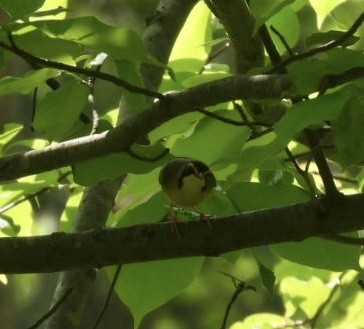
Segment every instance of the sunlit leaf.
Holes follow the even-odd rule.
[[[229,329],[250,329],[254,328],[265,329],[273,329],[278,327],[282,325],[282,324],[286,325],[288,320],[284,317],[276,314],[270,313],[258,313],[246,317],[243,322],[238,322],[232,325]]]
[[[313,0],[309,0],[311,5],[315,11],[317,16],[318,26],[320,28],[323,21],[328,14],[337,6],[341,3],[345,1],[346,0],[319,0],[321,1]]]
[[[19,124],[11,123],[9,124],[5,124],[4,127],[4,133],[0,135],[0,153],[2,153],[4,148],[9,141],[19,133],[23,126]]]
[[[210,48],[207,42],[211,40],[210,12],[206,5],[202,1],[197,3],[193,10],[191,12],[183,27],[176,41],[170,57],[170,65],[174,71],[182,71],[197,72],[202,67]]]
[[[309,280],[305,281],[299,280],[292,277],[288,277],[283,279],[280,285],[280,289],[282,293],[286,305],[290,306],[286,311],[286,317],[293,317],[299,308],[306,314],[308,318],[312,318],[315,314],[320,306],[326,299],[330,292],[330,288],[317,278],[314,277]]]

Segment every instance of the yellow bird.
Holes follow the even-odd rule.
[[[181,157],[177,157],[168,162],[161,170],[159,176],[159,182],[164,193],[171,204],[171,206],[188,207],[194,208],[208,197],[216,185],[216,180],[214,175],[210,170],[207,165],[200,161],[189,158]]]

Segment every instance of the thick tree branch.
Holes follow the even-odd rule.
[[[99,157],[115,152],[127,151],[133,143],[163,123],[175,117],[192,111],[196,108],[208,106],[236,99],[257,99],[280,98],[283,92],[291,87],[291,82],[287,76],[279,75],[263,75],[251,76],[239,75],[208,83],[184,90],[168,94],[163,101],[159,101],[153,104],[151,108],[143,111],[138,115],[127,120],[111,131],[80,138],[53,145],[42,149],[4,157],[0,159],[0,181],[13,179],[73,164],[82,161]]]
[[[163,64],[167,64],[171,52],[176,39],[188,16],[188,15],[198,0],[186,0],[182,1],[174,0],[161,0],[158,5],[155,11],[151,14],[147,20],[147,28],[143,36],[144,43],[149,51]],[[141,73],[146,87],[155,90],[157,90],[162,79],[163,73],[165,68],[144,64],[141,66]]]
[[[246,0],[231,0],[227,1],[223,0],[210,0],[211,3],[214,9],[214,12],[224,26],[227,33],[231,41],[232,47],[234,52],[235,68],[235,73],[245,73],[253,67],[263,65],[264,57],[263,48],[259,37],[253,37],[253,32],[254,22],[248,6]]]
[[[81,267],[100,267],[108,265],[123,263],[123,264],[173,258],[200,256],[217,256],[227,251],[288,241],[299,241],[308,237],[347,232],[364,228],[362,217],[364,210],[364,194],[345,196],[340,203],[330,204],[325,214],[318,206],[316,201],[251,212],[238,214],[210,220],[211,229],[202,221],[193,221],[179,224],[180,239],[171,232],[169,223],[160,223],[116,229],[102,229],[85,232],[68,234],[64,233],[55,233],[45,236],[10,238],[0,238],[0,249],[2,253],[0,260],[0,273],[16,273],[49,272],[68,270]]]

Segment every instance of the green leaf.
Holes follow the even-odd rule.
[[[272,186],[261,183],[239,182],[241,183],[236,183],[229,187],[226,191],[227,194],[239,211],[251,211],[266,208],[271,208],[279,206],[286,205],[308,201],[310,198],[310,194],[306,191],[294,185],[278,185]]]
[[[264,264],[259,263],[259,271],[262,281],[264,287],[272,294],[273,294],[276,280],[275,273],[268,268],[263,265]]]
[[[333,120],[337,118],[343,109],[353,90],[349,89],[344,89],[337,92],[319,97],[312,100],[301,102],[294,105],[289,109],[279,122],[274,125],[274,130],[277,134],[277,136],[286,140],[289,141],[305,128],[312,125],[321,124],[326,120]]]
[[[27,1],[19,0],[1,0],[0,3],[0,7],[8,13],[11,17],[16,18],[20,18],[25,17],[34,12],[38,9],[44,4],[45,0],[25,0]]]
[[[353,68],[362,66],[364,56],[361,50],[359,51],[346,48],[335,48],[323,54],[319,54],[312,58],[300,61],[290,64],[287,68],[290,75],[294,83],[294,90],[297,95],[309,94],[315,92],[319,86],[322,78],[326,75],[333,74],[339,74]]]
[[[337,119],[332,122],[333,132],[333,137],[337,153],[334,158],[345,168],[351,165],[359,164],[364,158],[364,143],[363,136],[364,114],[363,105],[364,107],[364,99],[360,97],[354,97],[346,104],[345,109]]]
[[[197,72],[201,69],[207,57],[210,50],[209,42],[212,38],[211,25],[210,23],[211,15],[210,11],[207,7],[204,2],[200,1],[196,5],[191,12],[184,25],[176,41],[171,54],[169,66],[176,72],[178,71]]]
[[[155,261],[136,264],[131,264],[123,266],[121,274],[122,279],[116,285],[115,290],[119,297],[128,307],[132,313],[134,318],[134,327],[138,328],[142,319],[145,315],[168,301],[182,292],[195,278],[199,272],[204,259],[203,257],[196,257],[194,258],[187,258],[159,261]],[[113,271],[108,271],[109,277],[113,275]]]
[[[289,7],[285,7],[267,21],[267,25],[268,27],[272,26],[282,35],[290,48],[294,48],[298,41],[300,36],[300,24],[296,13]],[[287,52],[286,47],[275,33],[271,32],[270,35],[280,54],[283,54]]]
[[[291,261],[317,268],[325,269],[333,271],[344,271],[348,269],[352,269],[359,270],[359,266],[360,246],[348,245],[333,241],[316,238],[309,238],[299,242],[291,242],[276,244],[271,246],[272,250],[278,254],[278,255]]]
[[[290,261],[285,258],[280,257],[272,250],[271,246],[267,247],[267,256],[270,258],[266,258],[264,263],[270,262],[273,257],[274,261],[274,264],[271,269],[274,271],[277,281],[277,282],[281,282],[284,278],[290,276],[300,280],[307,281],[312,277],[316,277],[320,279],[324,282],[329,282],[332,278],[332,272],[328,270],[324,269],[316,268]],[[261,259],[260,256],[259,254],[259,259]],[[267,265],[271,268],[269,264]]]
[[[13,32],[13,37],[15,44],[19,46],[23,50],[35,56],[70,65],[75,65],[76,60],[75,59],[84,54],[85,51],[75,42],[52,37],[40,30],[32,26],[28,26],[25,24],[20,24]]]
[[[161,221],[167,212],[167,208],[165,206],[168,202],[162,193],[156,193],[160,189],[157,175],[153,175],[155,179],[154,181],[146,181],[142,178],[138,179],[144,182],[148,182],[152,185],[152,189],[144,184],[141,186],[141,193],[142,199],[133,199],[137,195],[135,190],[133,195],[126,195],[126,199],[129,203],[125,202],[126,204],[122,210],[121,208],[121,213],[115,215],[114,218],[113,226],[124,227],[140,224],[156,223]],[[121,194],[122,196],[126,190],[121,190]],[[136,202],[141,203],[135,207]],[[153,193],[155,193],[152,197],[149,196]]]
[[[176,117],[168,121],[152,131],[152,132],[148,135],[152,144],[164,138],[174,134],[180,134],[186,132],[192,128],[199,120],[202,116],[204,115],[198,112],[192,112]]]
[[[295,315],[298,310],[302,310],[307,316],[307,318],[312,318],[316,313],[318,308],[324,303],[328,296],[330,292],[331,288],[324,284],[322,281],[315,277],[312,277],[310,280],[304,281],[299,280],[293,277],[287,277],[282,280],[280,286],[280,290],[283,296],[285,302],[286,308],[286,316],[291,317]]]
[[[254,328],[265,329],[273,329],[283,325],[281,324],[283,323],[287,323],[287,319],[285,317],[271,313],[255,313],[257,314],[250,315],[245,318],[242,322],[238,322],[234,324],[231,328],[232,329],[250,329]]]
[[[0,229],[2,233],[8,236],[12,236],[13,237],[18,235],[20,231],[21,228],[20,225],[16,225],[11,217],[2,214],[0,218]]]
[[[273,185],[282,184],[293,184],[294,177],[291,173],[285,170],[280,169],[276,170],[264,169],[259,169],[258,174],[258,178],[260,182],[273,186]]]
[[[337,39],[341,38],[346,32],[334,30],[329,30],[331,31],[324,32],[314,33],[307,37],[305,41],[307,47],[322,45]],[[354,44],[360,40],[360,38],[354,35],[353,35],[349,37],[341,44],[342,47],[346,47],[350,46]]]
[[[130,92],[124,89],[123,94],[123,100],[126,106],[121,106],[121,110],[125,112],[121,113],[127,117],[131,115],[135,115],[146,109],[148,106],[147,101],[145,96],[138,93]],[[117,67],[119,77],[124,80],[135,86],[143,87],[143,82],[139,70],[139,66],[134,62],[129,61],[125,60],[119,60],[115,62]]]
[[[69,130],[78,118],[86,103],[88,91],[86,87],[75,80],[70,82],[66,83],[56,90],[48,93],[39,103],[36,109],[33,125],[34,129],[50,140],[61,140]]]
[[[363,11],[363,4],[361,0],[352,0],[348,1],[342,0],[335,0],[332,2],[338,4],[330,13],[326,18],[328,21],[329,17],[333,19],[336,27],[343,30],[347,30],[351,27],[353,23],[359,16]],[[330,0],[324,0],[328,3],[331,2]],[[326,23],[326,19],[325,21],[324,23]],[[310,0],[313,1],[315,0]],[[360,36],[360,31],[359,34]]]
[[[66,207],[64,209],[61,216],[60,221],[60,226],[59,230],[62,232],[71,232],[73,231],[76,218],[82,198],[82,193],[84,190],[83,188],[79,186],[75,186],[72,190],[72,192],[67,201]]]
[[[263,24],[271,17],[288,5],[294,2],[294,0],[251,0],[250,3],[250,8],[253,13],[255,20],[254,30],[254,34],[256,33],[262,24]]]
[[[237,170],[230,176],[228,180],[229,184],[233,183],[241,177],[245,178],[247,174],[257,167],[263,162],[271,157],[275,156],[282,152],[287,145],[288,141],[280,138],[273,132],[264,135],[256,139],[246,142],[244,148],[240,154],[240,159]]]
[[[4,133],[0,135],[0,153],[2,153],[4,148],[8,142],[20,132],[23,127],[21,124],[11,123],[9,124],[5,124],[4,127]]]
[[[211,118],[205,117],[197,124],[192,134],[186,138],[182,137],[175,142],[171,149],[173,154],[180,156],[185,156],[201,160],[209,165],[218,162],[230,161],[240,153],[244,145],[246,139],[250,132],[246,127],[237,126],[233,126]],[[222,110],[214,112],[215,114],[232,119],[239,120],[239,116],[233,111]]]
[[[319,0],[321,1],[314,0],[310,0],[310,3],[316,13],[318,22],[318,27],[320,28],[322,24],[322,23],[328,14],[337,6],[341,3],[345,1],[346,0]]]
[[[143,222],[150,219],[155,222],[159,221],[163,217],[159,215],[159,210],[163,208],[165,213],[164,205],[166,204],[166,200],[154,195],[161,189],[158,179],[160,168],[158,168],[143,174],[128,174],[128,178],[121,188],[115,203],[115,207],[116,211],[115,215],[112,219],[111,226],[128,226],[129,222],[135,224]],[[141,207],[135,213],[131,210],[139,206]],[[154,209],[150,212],[149,205],[153,205]],[[154,213],[158,213],[155,218]],[[141,214],[142,210],[146,213]]]
[[[47,20],[34,22],[32,24],[46,33],[51,37],[71,41],[92,49],[96,52],[105,52],[114,59],[125,59],[131,61],[143,62],[156,65],[160,65],[158,61],[153,58],[147,50],[143,42],[136,32],[130,29],[119,27],[114,27],[103,23],[94,17],[88,17],[87,16],[61,20]]]
[[[60,72],[58,70],[45,68],[39,70],[27,72],[23,77],[5,77],[0,80],[0,96],[17,93],[23,94],[27,94],[43,83],[48,79],[53,78],[59,76]]]
[[[157,161],[147,161],[139,160],[126,153],[114,153],[112,154],[80,163],[73,166],[73,173],[75,182],[81,185],[87,186],[106,179],[110,179],[118,177],[123,174],[128,173],[142,174],[151,171],[157,167],[161,166],[168,158],[164,158]],[[159,155],[165,151],[164,147],[160,144],[156,144],[152,146],[133,145],[133,151],[140,156],[149,159]],[[107,170],[102,169],[107,167]]]

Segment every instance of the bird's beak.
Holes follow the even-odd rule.
[[[195,172],[195,176],[201,179],[204,179],[205,177],[205,173],[201,172],[197,172],[196,174]]]

